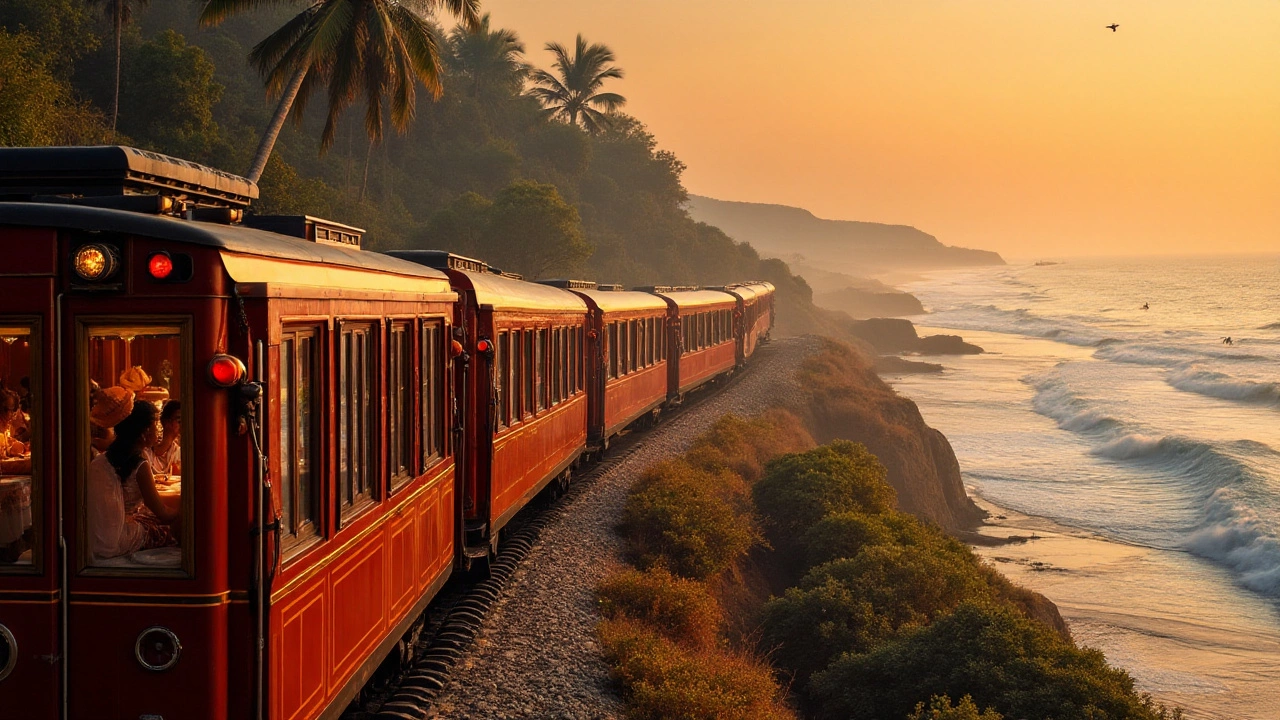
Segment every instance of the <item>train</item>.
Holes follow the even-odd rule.
[[[655,286],[631,289],[571,279],[531,282],[483,262],[443,251],[375,252],[363,249],[363,230],[320,218],[253,214],[258,187],[243,178],[176,158],[124,146],[0,149],[0,719],[338,718],[420,618],[451,575],[482,570],[499,548],[503,528],[543,490],[563,486],[630,427],[651,423],[688,394],[744,366],[774,329],[774,286],[764,281],[709,288]]]

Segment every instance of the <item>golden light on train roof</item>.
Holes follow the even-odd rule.
[[[95,243],[83,246],[76,251],[73,257],[73,267],[77,275],[86,280],[93,281],[103,280],[111,276],[115,271],[118,264],[115,251],[107,245]]]

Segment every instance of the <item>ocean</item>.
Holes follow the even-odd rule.
[[[1005,573],[1055,600],[1081,643],[1103,650],[1113,663],[1130,671],[1140,688],[1185,707],[1192,718],[1280,719],[1280,257],[1208,257],[1168,259],[1100,259],[936,272],[901,287],[919,297],[929,313],[912,318],[923,334],[954,333],[987,349],[984,355],[921,358],[945,365],[944,373],[886,377],[898,391],[916,401],[926,421],[950,438],[970,493],[994,505],[993,521],[1036,533],[1040,539],[980,551]]]

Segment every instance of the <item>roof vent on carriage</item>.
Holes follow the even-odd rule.
[[[340,246],[356,250],[361,249],[364,229],[351,226],[307,215],[250,215],[245,218],[245,224],[253,228],[296,237],[318,243]]]
[[[633,291],[653,293],[663,293],[672,292],[674,288],[671,286],[665,286],[654,285],[650,286],[637,286],[633,287]]]
[[[597,290],[610,288],[615,286],[608,286],[600,285],[592,281],[569,279],[561,279],[557,278],[553,279],[538,280],[537,283],[563,289]]]
[[[230,222],[238,222],[249,203],[259,195],[257,185],[244,178],[178,158],[125,146],[92,146],[83,147],[0,148],[0,200],[65,203],[155,214],[192,214],[193,219]]]
[[[506,275],[499,270],[492,267],[483,261],[438,250],[401,250],[385,252],[387,255],[419,264],[439,270],[452,270],[476,273],[489,273]]]

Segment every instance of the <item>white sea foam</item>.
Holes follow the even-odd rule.
[[[1229,489],[1223,488],[1213,494],[1207,506],[1209,516],[1205,525],[1190,536],[1184,544],[1191,552],[1231,567],[1236,573],[1241,583],[1253,590],[1271,597],[1280,597],[1280,542],[1253,510],[1238,502]]]
[[[1189,365],[1170,372],[1167,378],[1169,384],[1178,389],[1227,400],[1280,404],[1280,382],[1257,382],[1239,379],[1227,374],[1206,369],[1197,365]]]

